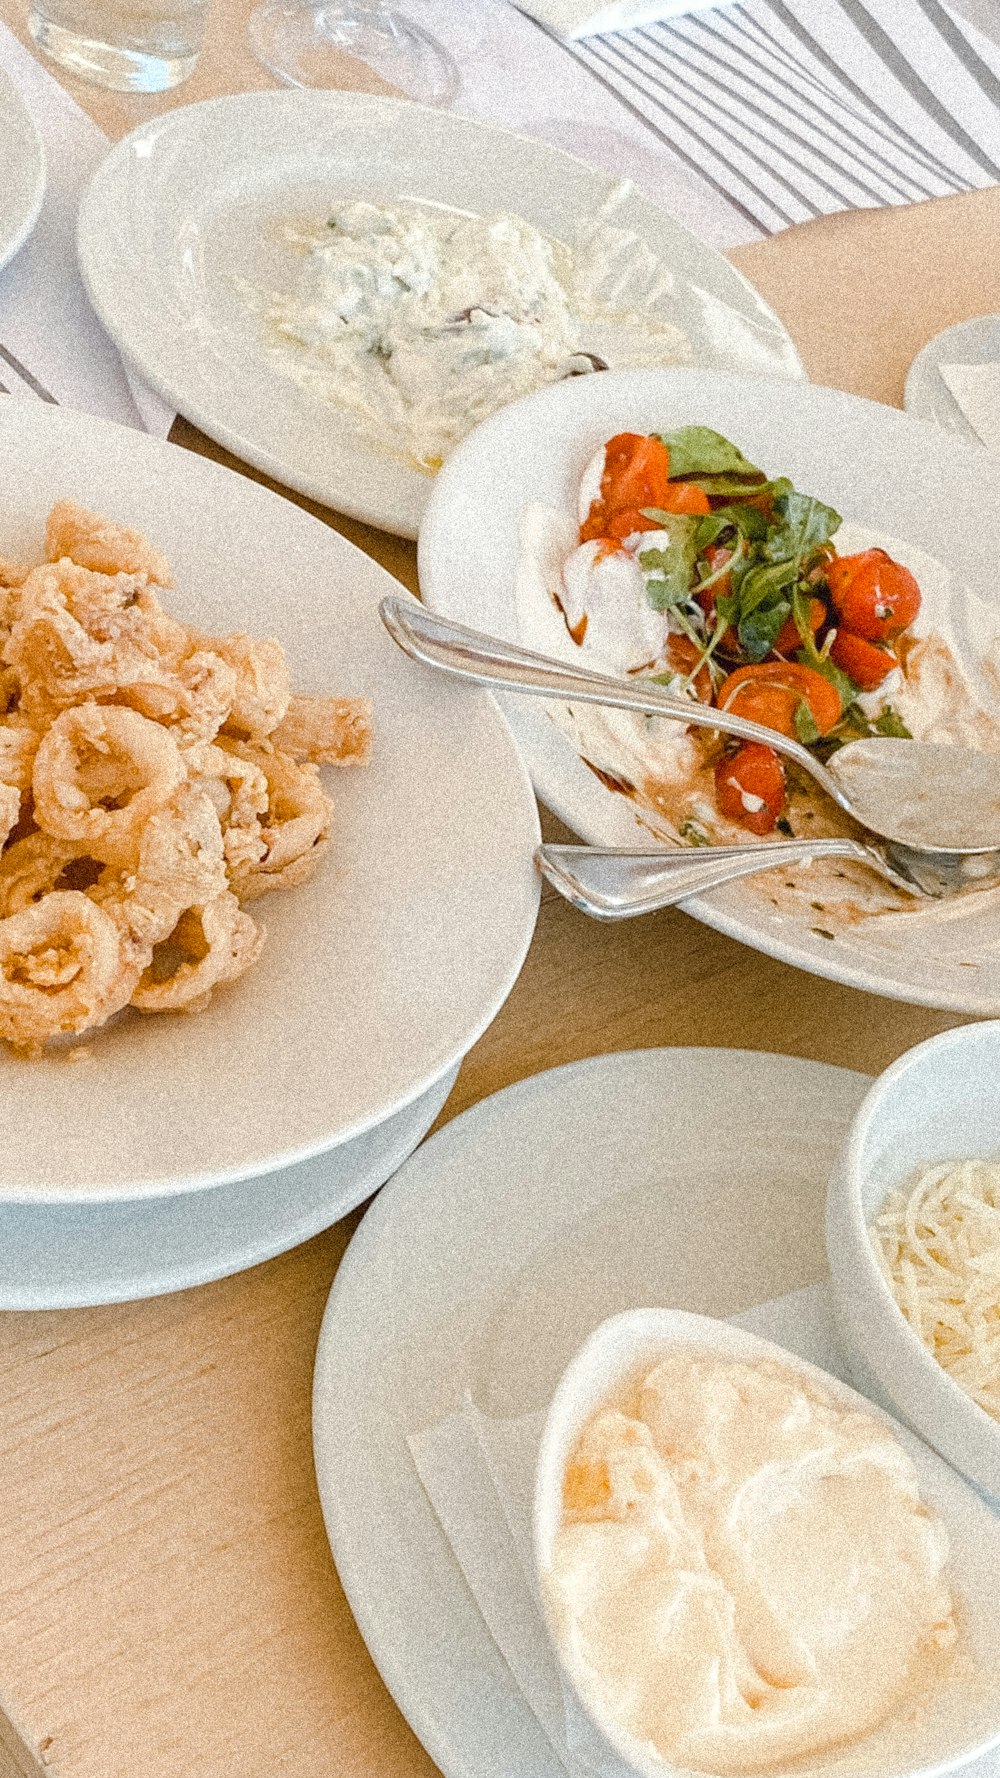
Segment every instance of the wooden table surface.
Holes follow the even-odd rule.
[[[84,1311],[0,1315],[0,1777],[95,1778],[347,1778],[419,1778],[435,1769],[399,1714],[369,1659],[337,1581],[320,1517],[310,1451],[310,1382],[317,1331],[332,1277],[357,1218],[350,1218],[292,1253],[233,1279],[160,1300]],[[771,1050],[877,1072],[912,1044],[961,1021],[824,982],[745,949],[674,910],[617,928],[594,925],[547,892],[526,966],[505,1008],[465,1062],[443,1118],[525,1075],[593,1052],[666,1044],[726,1045]],[[789,325],[812,379],[898,404],[907,365],[924,340],[951,321],[1000,308],[1000,258],[983,244],[1000,238],[1000,189],[900,209],[834,216],[731,254]],[[72,93],[113,138],[168,105],[273,83],[245,49],[240,0],[214,0],[204,55],[193,79],[173,95],[129,100],[67,79]],[[414,587],[414,548],[301,501]],[[171,435],[181,444],[225,461],[225,454],[180,420]],[[15,0],[0,0],[0,15],[24,36]],[[375,84],[345,62],[344,85]]]

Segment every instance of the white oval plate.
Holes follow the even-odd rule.
[[[751,459],[835,507],[846,519],[915,545],[949,565],[955,579],[946,614],[981,696],[996,709],[996,695],[977,672],[981,649],[1000,632],[1000,598],[990,553],[982,544],[982,515],[1000,504],[1000,458],[885,406],[821,387],[678,369],[577,379],[525,399],[488,421],[458,447],[438,478],[420,536],[420,580],[424,600],[433,610],[504,638],[519,640],[515,579],[519,515],[531,501],[575,512],[579,474],[594,450],[615,432],[663,430],[693,422],[713,427],[738,443]],[[778,912],[746,882],[685,902],[686,910],[717,929],[785,962],[883,996],[973,1014],[1000,1013],[1000,905],[997,895],[865,919],[830,939],[798,917]],[[541,799],[590,844],[648,848],[651,835],[624,798],[603,786],[547,715],[541,699],[504,694],[499,698]]]
[[[907,411],[919,418],[931,421],[948,431],[981,443],[940,373],[940,364],[991,364],[1000,359],[1000,315],[984,315],[959,323],[935,335],[915,357],[907,374],[904,390],[904,404]]]
[[[545,1410],[571,1357],[603,1319],[642,1304],[738,1318],[750,1331],[838,1373],[827,1292],[802,1289],[824,1277],[823,1204],[827,1176],[870,1081],[858,1073],[783,1056],[709,1048],[652,1050],[596,1057],[535,1076],[481,1102],[432,1136],[379,1195],[353,1239],[334,1283],[320,1335],[314,1387],[314,1447],[322,1506],[338,1572],[370,1652],[402,1712],[447,1778],[566,1778],[566,1771],[520,1692],[483,1619],[419,1480],[406,1440],[460,1407],[468,1391],[480,1412],[500,1419]],[[1000,1766],[992,1759],[971,1770],[997,1778]]]
[[[44,516],[54,499],[68,495],[147,532],[172,562],[177,582],[167,607],[207,631],[242,629],[282,641],[298,689],[372,696],[376,747],[367,768],[324,773],[334,804],[334,844],[312,882],[258,904],[268,937],[260,962],[196,1016],[144,1017],[132,1013],[88,1041],[89,1058],[75,1066],[54,1058],[31,1063],[0,1053],[0,1203],[152,1196],[249,1177],[301,1160],[371,1128],[418,1097],[456,1063],[494,1017],[518,974],[534,925],[539,890],[531,859],[539,828],[530,785],[494,703],[414,669],[391,643],[378,618],[378,599],[399,584],[344,539],[288,501],[193,453],[70,411],[14,400],[0,405],[0,546],[17,560],[39,554]]]
[[[571,242],[580,224],[593,216],[619,182],[563,152],[455,114],[370,95],[298,90],[251,93],[198,103],[151,120],[118,144],[98,170],[81,204],[78,238],[81,272],[97,313],[121,350],[153,388],[213,438],[285,484],[360,519],[414,538],[432,483],[428,476],[370,447],[347,416],[277,371],[267,360],[265,327],[237,285],[240,278],[267,291],[289,285],[296,269],[275,239],[275,224],[290,217],[322,219],[332,200],[354,196],[385,202],[408,196],[478,213],[508,210],[555,238]],[[671,314],[691,341],[695,362],[794,377],[805,374],[785,329],[744,278],[723,258],[636,191],[615,214],[615,225],[630,228],[675,274]]]
[[[457,1071],[452,1069],[420,1098],[369,1131],[305,1161],[272,1173],[197,1193],[105,1203],[0,1204],[0,1310],[52,1310],[143,1299],[195,1287],[255,1266],[305,1241],[342,1218],[381,1187],[418,1144],[446,1100]]]
[[[4,70],[0,69],[0,231],[0,269],[9,262],[28,238],[38,218],[45,190],[46,172],[43,146],[32,118],[16,86]]]

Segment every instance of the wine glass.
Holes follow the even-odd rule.
[[[344,55],[363,62],[387,82],[412,99],[428,104],[445,105],[455,98],[459,85],[458,70],[450,56],[434,37],[380,0],[281,0],[266,0],[251,13],[248,28],[251,45],[259,60],[289,86],[342,87]]]

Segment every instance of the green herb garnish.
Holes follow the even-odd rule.
[[[891,706],[887,706],[875,719],[873,727],[879,735],[887,737],[913,739],[912,734],[897,713]]]
[[[691,846],[709,846],[711,842],[707,833],[697,822],[689,818],[684,823],[680,829],[680,838]]]

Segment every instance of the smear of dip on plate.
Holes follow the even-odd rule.
[[[947,1670],[958,1633],[945,1568],[949,1551],[947,1531],[920,1501],[914,1465],[889,1428],[870,1414],[840,1405],[798,1372],[775,1361],[746,1362],[679,1348],[587,1424],[566,1467],[562,1517],[545,1583],[563,1655],[583,1699],[616,1744],[633,1747],[642,1770],[688,1768],[719,1774],[754,1773],[843,1746],[912,1710]]]
[[[599,217],[575,247],[551,240],[521,218],[510,215],[481,216],[414,202],[378,204],[357,200],[338,203],[314,229],[288,224],[283,238],[303,259],[295,290],[267,297],[245,288],[247,299],[267,316],[270,362],[314,394],[353,415],[369,437],[410,464],[433,474],[456,442],[502,406],[559,379],[603,369],[680,364],[688,357],[685,335],[656,309],[671,280],[646,264],[629,264],[636,250],[624,232],[604,227]]]

